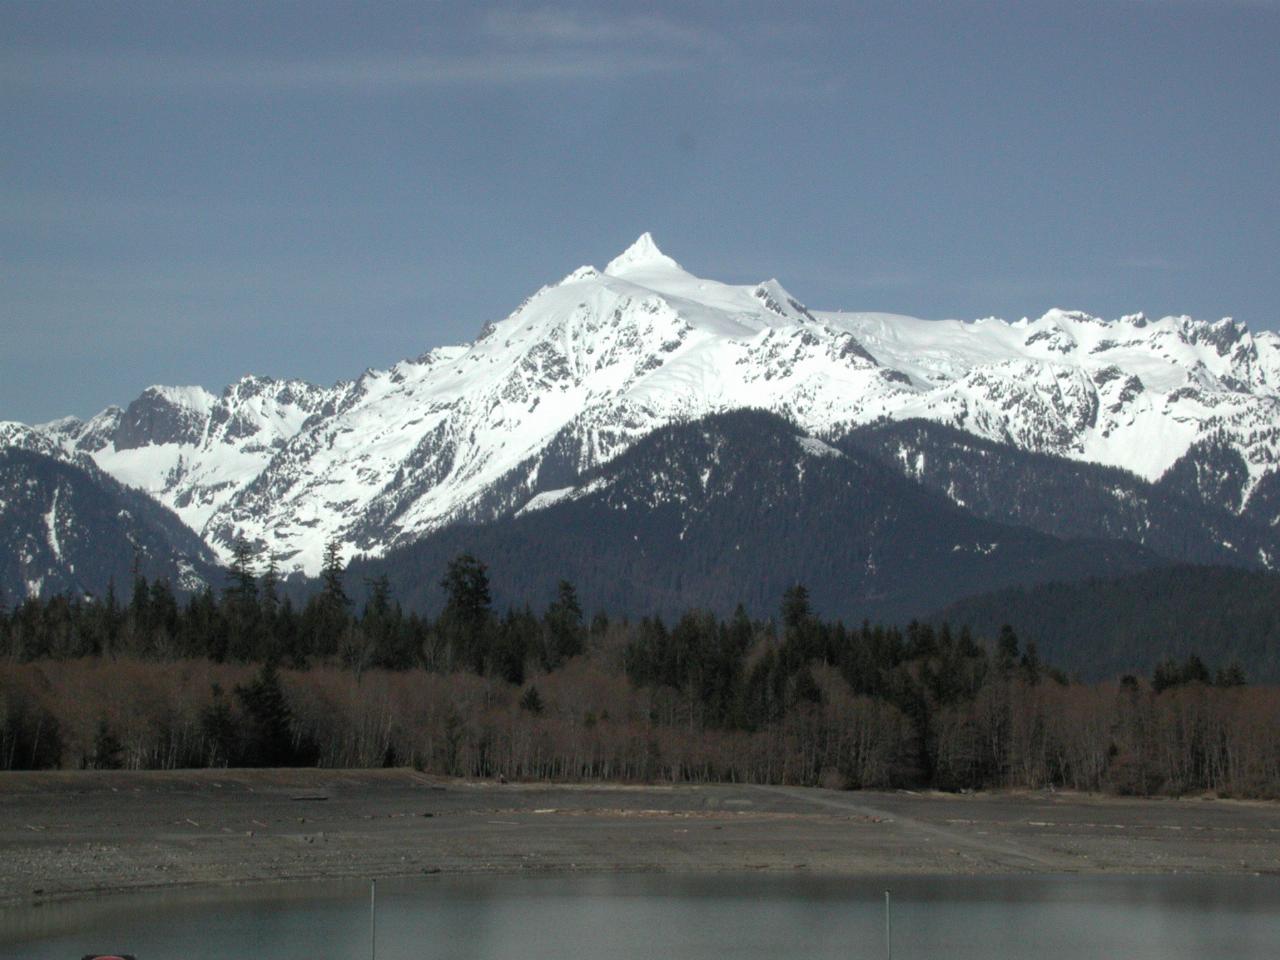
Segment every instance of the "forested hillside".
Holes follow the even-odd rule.
[[[1280,534],[1268,523],[1260,523],[1251,515],[1241,516],[1221,504],[1239,508],[1240,486],[1248,473],[1235,450],[1199,446],[1181,459],[1160,482],[1149,482],[1128,471],[993,442],[955,428],[921,419],[863,427],[837,443],[842,449],[862,451],[979,516],[1065,538],[1115,539],[1138,543],[1172,562],[1226,564],[1257,568],[1280,557]]]
[[[788,585],[804,582],[823,616],[904,622],[949,602],[993,587],[1127,573],[1162,562],[1143,547],[1115,540],[1067,540],[977,517],[857,449],[840,451],[803,434],[793,423],[761,411],[739,411],[658,429],[606,465],[583,474],[574,487],[558,490],[516,517],[478,525],[456,524],[379,558],[352,562],[355,581],[385,575],[408,608],[436,610],[443,600],[436,572],[460,552],[482,555],[490,565],[494,593],[501,603],[539,603],[562,577],[575,583],[586,610],[606,609],[616,614],[677,616],[692,606],[727,615],[741,602],[753,616],[767,615]]]
[[[1144,669],[1154,660],[1166,657],[1183,658],[1195,651],[1221,662],[1238,662],[1247,666],[1251,677],[1268,682],[1280,682],[1280,574],[1224,568],[1179,566],[1152,570],[1121,578],[1006,589],[972,598],[941,608],[932,620],[965,624],[982,633],[1009,622],[1023,636],[1035,640],[1047,659],[1086,679],[1112,678],[1128,671]]]
[[[14,447],[0,447],[0,604],[12,604],[29,595],[49,597],[62,593],[104,595],[112,583],[127,586],[136,571],[151,579],[165,578],[182,593],[221,580],[221,570],[209,548],[174,515],[142,492],[122,485],[86,460],[73,464],[38,452]]]

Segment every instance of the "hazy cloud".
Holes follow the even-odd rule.
[[[118,93],[173,92],[273,92],[296,93],[340,91],[376,92],[457,84],[503,84],[614,79],[683,69],[729,46],[719,33],[652,14],[614,15],[543,9],[532,12],[492,12],[480,20],[479,30],[459,39],[472,42],[477,49],[461,51],[389,52],[357,56],[195,56],[136,51],[84,52],[61,50],[23,50],[0,53],[0,89],[12,93],[35,90]]]
[[[621,54],[583,49],[570,53],[547,51],[488,53],[460,55],[384,55],[367,57],[298,59],[204,58],[142,54],[85,55],[62,52],[35,52],[12,55],[0,60],[0,86],[12,91],[35,88],[98,92],[269,92],[378,91],[462,84],[516,84],[544,81],[607,80],[685,67],[676,57],[642,51]]]
[[[489,13],[449,51],[392,52],[353,56],[185,55],[123,50],[104,53],[53,49],[17,50],[0,54],[0,96],[36,90],[115,93],[272,92],[380,91],[462,84],[514,84],[582,80],[606,80],[689,69],[692,54],[704,60],[728,51],[729,41],[717,31],[652,14],[615,14],[546,8],[533,11],[500,10]]]
[[[539,44],[548,43],[566,45],[628,44],[643,45],[655,44],[688,49],[702,49],[721,46],[724,41],[720,35],[712,31],[651,14],[635,14],[619,16],[597,11],[586,14],[576,11],[545,8],[537,11],[492,11],[485,17],[485,30],[492,37],[511,44]]]

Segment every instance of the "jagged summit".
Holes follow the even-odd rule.
[[[608,263],[604,272],[609,275],[616,276],[635,270],[659,268],[682,270],[676,261],[663,253],[654,240],[651,234],[646,231],[624,251]]]
[[[1033,320],[928,321],[895,315],[812,311],[775,279],[741,286],[688,274],[645,232],[600,273],[585,267],[538,291],[473,343],[449,347],[329,387],[249,377],[216,396],[200,389],[152,388],[125,408],[38,428],[0,424],[0,446],[20,446],[67,458],[89,456],[103,471],[168,505],[217,551],[242,536],[269,549],[283,570],[317,571],[327,540],[338,539],[346,551],[375,555],[453,522],[486,522],[541,504],[658,427],[710,413],[751,407],[783,413],[810,434],[836,438],[861,424],[922,418],[1017,448],[1127,469],[1155,481],[1188,451],[1211,442],[1232,448],[1232,511],[1244,510],[1255,489],[1280,488],[1280,335],[1179,317],[1101,322],[1076,311],[1052,310]]]

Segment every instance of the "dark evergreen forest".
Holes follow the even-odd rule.
[[[1246,571],[1232,568],[1179,566],[1157,569],[1125,577],[1007,589],[960,601],[937,612],[930,621],[964,623],[987,634],[1010,622],[1023,637],[1035,640],[1046,657],[1087,679],[1101,679],[1148,668],[1153,661],[1199,654],[1219,662],[1247,664],[1252,680],[1276,683],[1280,675],[1280,575],[1269,571]]]
[[[1207,564],[1262,568],[1261,557],[1280,555],[1280,536],[1268,519],[1258,492],[1240,516],[1231,510],[1240,508],[1241,487],[1249,474],[1238,452],[1208,444],[1197,444],[1157,482],[1148,482],[1125,470],[1025,450],[981,438],[952,427],[919,419],[869,425],[854,431],[838,442],[841,449],[870,455],[983,518],[1022,526],[1059,537],[1122,540],[1142,545],[1172,563]]]
[[[165,581],[136,576],[126,598],[28,600],[0,616],[0,768],[103,767],[160,768],[237,765],[412,766],[444,774],[515,779],[720,780],[878,787],[901,786],[964,789],[1049,786],[1146,794],[1200,791],[1256,796],[1280,792],[1280,703],[1273,689],[1251,687],[1238,664],[1206,664],[1194,655],[1150,665],[1150,677],[1130,675],[1090,686],[1072,682],[1008,627],[977,634],[947,624],[849,625],[816,617],[804,585],[787,587],[774,618],[753,620],[742,608],[726,618],[693,609],[674,619],[586,616],[573,584],[561,580],[542,608],[494,608],[487,567],[472,555],[458,555],[437,574],[445,601],[435,617],[404,612],[384,577],[363,585],[366,600],[353,605],[336,547],[330,548],[319,589],[298,605],[283,595],[274,570],[256,571],[251,549],[241,544],[225,587],[179,602]]]

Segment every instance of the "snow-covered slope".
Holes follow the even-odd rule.
[[[258,476],[290,437],[297,434],[309,416],[320,410],[337,388],[325,390],[299,381],[277,381],[248,375],[216,396],[199,387],[151,386],[126,408],[111,407],[87,421],[65,418],[31,431],[55,443],[68,457],[88,456],[103,470],[127,485],[141,489],[175,511],[193,529],[203,534],[210,518]],[[22,445],[38,450],[31,440]],[[6,425],[0,425],[1,440]]]
[[[1196,440],[1220,432],[1230,437],[1249,463],[1252,482],[1276,468],[1280,336],[1270,332],[1254,335],[1228,318],[1212,324],[1183,316],[1150,321],[1140,313],[1109,322],[1076,311],[1052,310],[1036,320],[927,321],[879,314],[822,313],[821,320],[854,334],[881,363],[908,374],[919,389],[914,398],[895,397],[885,412],[895,420],[921,416],[1020,447],[1127,469],[1150,481],[1159,478]]]
[[[283,567],[316,572],[326,540],[337,537],[352,552],[376,553],[459,519],[485,520],[555,501],[550,492],[573,486],[578,472],[610,459],[657,426],[722,410],[756,406],[788,415],[813,434],[834,434],[882,418],[924,417],[1023,448],[1124,467],[1154,480],[1199,440],[1211,437],[1238,448],[1249,468],[1248,491],[1276,467],[1280,339],[1233,323],[1127,317],[1113,323],[1055,309],[1036,320],[926,321],[880,314],[811,312],[774,280],[741,287],[693,277],[645,235],[603,269],[583,267],[538,292],[467,346],[443,348],[332,388],[246,377],[216,397],[198,388],[151,388],[125,410],[112,408],[87,422],[64,420],[36,429],[0,424],[15,443],[89,455],[112,476],[149,491],[224,553],[234,537],[245,536],[272,550]]]

